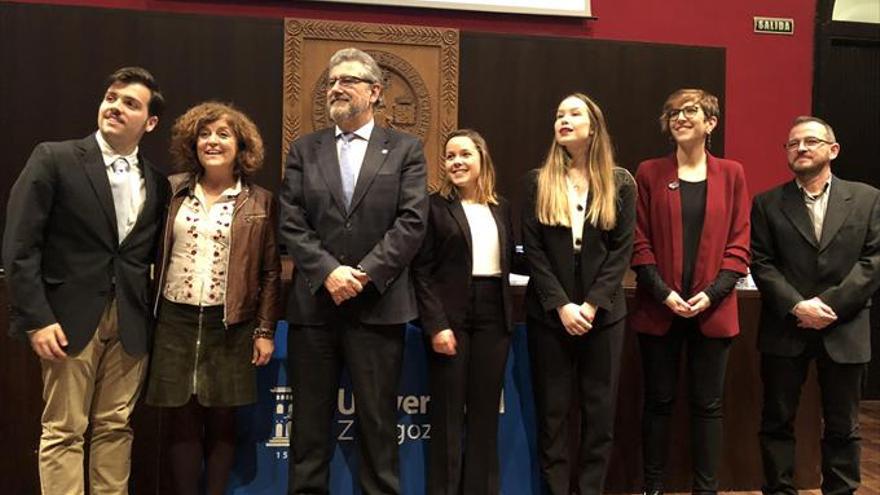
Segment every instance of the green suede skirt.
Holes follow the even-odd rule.
[[[160,304],[149,370],[145,400],[148,405],[163,407],[179,407],[189,401],[192,395],[197,396],[198,403],[207,407],[224,407],[245,405],[256,402],[256,379],[255,366],[251,363],[253,348],[252,338],[253,322],[245,322],[225,328],[223,324],[223,306],[201,307],[176,303],[163,299]]]

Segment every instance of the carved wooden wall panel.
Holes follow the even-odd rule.
[[[373,56],[384,71],[383,96],[376,113],[376,124],[411,133],[423,139],[431,182],[436,179],[445,136],[457,128],[458,107],[459,33],[454,29],[296,19],[286,19],[284,37],[282,157],[286,152],[292,140],[307,133],[332,125],[326,112],[326,97],[323,84],[327,77],[327,62],[336,50],[351,46],[361,49]]]

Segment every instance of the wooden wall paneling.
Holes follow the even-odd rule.
[[[281,141],[281,66],[283,43],[283,24],[280,19],[176,14],[169,13],[6,3],[0,4],[0,117],[0,135],[4,136],[3,164],[0,168],[0,233],[5,222],[5,210],[9,189],[35,146],[40,141],[80,138],[96,130],[97,110],[105,89],[105,78],[117,68],[127,65],[143,65],[157,77],[168,105],[156,130],[142,140],[141,147],[145,155],[162,170],[170,172],[170,129],[175,119],[191,106],[209,99],[231,102],[249,115],[258,126],[267,145],[264,168],[253,179],[273,191],[280,185],[279,149],[275,144]]]
[[[616,150],[618,164],[634,172],[639,161],[671,152],[672,146],[660,133],[658,118],[664,99],[674,90],[686,87],[702,88],[718,96],[722,107],[721,132],[713,133],[712,152],[724,156],[725,52],[723,48],[696,47],[582,39],[503,35],[485,33],[463,32],[461,36],[461,73],[459,116],[461,126],[477,129],[486,138],[497,169],[497,182],[500,193],[511,200],[518,231],[524,173],[541,165],[553,138],[553,123],[557,106],[563,97],[573,92],[584,92],[593,98],[603,110]]]

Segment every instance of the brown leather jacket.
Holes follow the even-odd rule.
[[[256,327],[273,331],[282,311],[281,301],[280,262],[276,239],[277,209],[271,193],[242,179],[242,189],[234,204],[231,229],[226,293],[224,308],[224,322],[227,326],[254,319]],[[163,240],[159,247],[158,257],[160,270],[158,280],[155,313],[164,285],[172,242],[173,223],[183,201],[195,186],[195,178],[190,172],[170,176],[172,195],[163,232]]]

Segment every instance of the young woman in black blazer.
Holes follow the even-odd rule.
[[[430,210],[426,234],[421,250],[413,265],[414,281],[422,326],[428,343],[430,383],[432,398],[430,413],[432,428],[427,486],[427,494],[499,494],[497,438],[499,404],[512,327],[510,290],[508,282],[514,250],[509,205],[495,193],[495,170],[485,141],[476,131],[464,129],[453,132],[446,142],[440,181],[430,195]]]
[[[537,412],[539,453],[542,481],[547,492],[556,495],[567,495],[579,489],[581,495],[602,493],[612,443],[620,357],[622,350],[626,306],[621,281],[628,267],[633,241],[636,193],[634,179],[626,170],[615,166],[611,141],[601,109],[587,95],[576,93],[564,98],[557,109],[553,140],[543,167],[531,172],[527,181],[528,192],[523,214],[523,239],[530,272],[526,301],[530,353]],[[580,425],[570,425],[569,414],[573,404],[575,388],[581,420]],[[569,459],[569,438],[580,431],[578,457]],[[571,487],[572,469],[576,469],[577,488]]]

